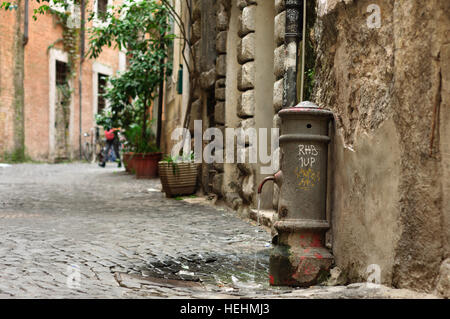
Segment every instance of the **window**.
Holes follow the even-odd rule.
[[[56,60],[56,84],[59,85],[63,85],[67,84],[67,75],[68,71],[67,64],[63,62]]]
[[[94,3],[94,14],[93,25],[96,27],[105,27],[109,24],[111,19],[107,19],[106,14],[108,13],[112,14],[113,13],[111,5],[112,5],[112,1],[110,0],[95,0]]]
[[[104,22],[106,21],[106,17],[108,2],[108,0],[97,0],[97,18],[102,21]]]
[[[98,87],[97,102],[97,106],[98,108],[97,113],[99,114],[102,112],[106,105],[106,101],[104,97],[103,96],[104,93],[106,93],[106,89],[108,80],[108,76],[100,73],[98,73]]]

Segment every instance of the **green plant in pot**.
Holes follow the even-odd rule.
[[[159,170],[159,174],[163,190],[168,198],[180,195],[189,195],[195,193],[197,186],[198,164],[194,162],[194,156],[192,152],[187,155],[166,156],[163,160],[158,163]]]
[[[151,177],[157,176],[157,169],[149,169],[149,162],[157,164],[161,157],[156,139],[151,129],[151,115],[150,109],[158,94],[158,86],[172,70],[172,65],[167,59],[167,48],[173,39],[173,34],[169,34],[170,29],[169,10],[164,4],[156,0],[148,0],[146,1],[126,1],[106,13],[104,19],[106,23],[98,26],[94,25],[90,30],[89,44],[90,44],[89,54],[90,58],[97,58],[101,53],[104,47],[115,47],[127,51],[127,69],[109,78],[109,84],[104,95],[109,105],[100,116],[106,116],[111,123],[111,127],[120,127],[124,133],[126,141],[124,153],[126,169],[135,171],[138,178]],[[128,164],[131,158],[132,167]]]
[[[161,159],[162,155],[154,140],[154,135],[149,124],[146,126],[147,134],[143,134],[143,126],[137,123],[133,123],[123,132],[126,140],[124,147],[125,149],[124,155],[127,154],[129,171],[136,174],[136,178],[152,178],[158,176],[158,163]]]

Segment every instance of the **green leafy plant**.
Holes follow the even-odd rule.
[[[156,0],[148,0],[146,1],[125,1],[120,5],[107,12],[103,18],[105,22],[94,26],[90,30],[90,35],[89,39],[90,47],[88,54],[91,58],[97,58],[105,47],[112,47],[126,50],[128,55],[128,69],[109,79],[109,86],[103,96],[109,101],[109,105],[97,119],[97,124],[107,124],[111,127],[121,127],[124,131],[129,147],[136,152],[153,152],[157,149],[154,142],[155,138],[150,127],[150,106],[157,96],[157,92],[160,82],[164,80],[165,72],[171,72],[172,67],[170,62],[167,62],[167,48],[174,36],[168,33],[170,28],[169,21],[169,11],[165,5]],[[95,17],[91,14],[90,21]],[[140,134],[139,139],[136,134]]]
[[[178,168],[177,162],[178,163],[192,163],[194,160],[194,153],[191,151],[189,154],[185,155],[178,155],[174,156],[168,155],[165,156],[162,161],[167,163],[172,166],[172,171],[174,175],[176,175]]]
[[[194,160],[194,154],[192,150],[189,154],[183,155],[176,155],[174,156],[170,155],[166,155],[163,160],[163,161],[168,162],[173,162],[177,163],[182,162],[193,162]]]
[[[73,91],[70,87],[70,86],[67,82],[63,84],[58,84],[56,87],[57,91],[60,93],[61,97],[60,106],[62,107],[64,115],[64,120],[66,125],[68,126],[69,122],[70,111],[71,97]]]
[[[142,133],[143,127],[137,123],[132,123],[123,133],[125,137],[126,141],[124,146],[126,151],[130,152],[139,153],[152,153],[160,151],[154,142],[153,139],[154,134],[149,126],[146,128],[148,131],[146,135],[152,137],[149,139],[143,139],[143,135]]]

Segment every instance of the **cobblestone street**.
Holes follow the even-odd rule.
[[[304,289],[269,288],[267,278],[270,235],[267,231],[239,218],[231,211],[202,204],[194,204],[183,200],[167,199],[160,190],[159,180],[139,180],[110,164],[104,170],[94,164],[23,164],[0,168],[0,298],[145,298],[171,297],[176,298],[271,297],[275,296],[298,297],[367,297],[367,290],[375,297],[386,293],[378,288],[363,286]]]

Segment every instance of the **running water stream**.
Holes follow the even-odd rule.
[[[257,197],[257,223],[258,229],[254,230],[257,232],[258,232],[261,230],[259,229],[260,225],[260,194],[258,194]],[[258,259],[257,254],[257,250],[255,250],[254,260],[253,275],[253,283],[255,283],[256,270],[257,260]]]
[[[231,277],[233,283],[236,287],[246,289],[258,289],[262,288],[262,285],[256,282],[256,268],[258,259],[257,255],[258,251],[256,248],[254,256],[254,260],[252,276],[252,280],[248,282],[242,282],[240,281],[234,276]],[[260,194],[258,194],[257,201],[257,224],[258,228],[254,231],[258,233],[262,230],[260,228],[259,230],[260,222]]]

